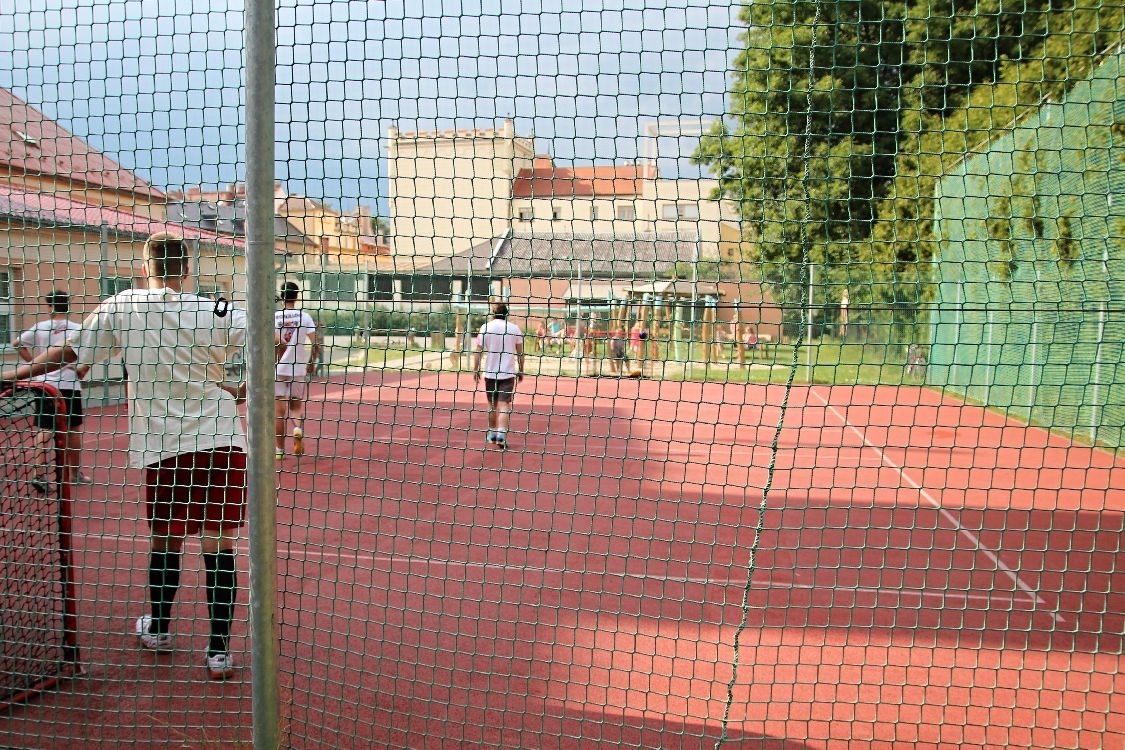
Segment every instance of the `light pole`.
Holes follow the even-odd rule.
[[[585,333],[583,327],[582,302],[582,270],[581,261],[573,255],[571,257],[576,266],[577,283],[576,316],[576,328],[575,326],[577,360],[576,367],[576,376],[581,378],[583,371],[585,343]]]
[[[814,266],[810,263],[808,266],[808,280],[809,284],[808,297],[808,315],[807,328],[808,348],[806,351],[806,364],[810,386],[813,382],[812,358],[813,344],[814,297]]]
[[[694,373],[694,351],[697,308],[699,294],[698,289],[699,282],[698,277],[698,269],[700,257],[700,233],[697,229],[692,248],[691,306],[691,311],[689,319],[688,352],[687,360],[689,377]]]

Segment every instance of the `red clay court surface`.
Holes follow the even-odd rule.
[[[282,463],[279,503],[281,681],[284,746],[296,748],[712,748],[721,736],[729,681],[735,680],[725,744],[728,748],[1120,748],[1125,746],[1125,578],[1121,575],[1125,466],[1110,455],[921,389],[797,386],[789,399],[750,587],[746,580],[784,387],[590,379],[529,378],[520,389],[509,451],[485,448],[483,401],[467,374],[387,372],[314,385],[308,423],[309,455]],[[145,606],[146,546],[137,498],[140,473],[125,469],[125,416],[106,409],[88,420],[86,463],[97,483],[78,488],[74,514],[80,641],[86,673],[0,717],[0,746],[28,748],[116,747],[219,747],[249,741],[251,724],[247,626],[240,622],[234,647],[243,669],[229,684],[207,682],[200,662],[207,628],[198,555],[188,554],[176,616],[179,651],[163,658],[138,651],[129,630]],[[746,626],[734,654],[746,591]]]

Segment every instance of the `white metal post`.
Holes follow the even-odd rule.
[[[275,56],[276,52],[274,0],[246,0],[245,29],[247,233],[246,248],[248,329],[247,366],[248,399],[247,410],[248,440],[247,487],[249,498],[250,635],[251,639],[252,739],[254,750],[277,750],[280,744],[277,618],[276,501],[276,468],[274,450],[274,340],[273,319],[276,276],[274,261]]]
[[[812,356],[813,348],[814,290],[814,266],[810,263],[808,266],[808,280],[809,284],[808,295],[808,312],[807,329],[808,347],[806,350],[806,364],[810,386],[813,382]]]
[[[577,268],[577,293],[578,295],[576,304],[577,312],[575,336],[577,355],[576,374],[579,378],[583,375],[585,331],[583,327],[582,304],[582,269],[581,260],[574,256],[572,256]]]

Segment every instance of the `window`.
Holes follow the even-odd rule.
[[[100,290],[101,300],[115,295],[125,290],[133,288],[133,277],[124,277],[110,276],[100,278]]]
[[[518,215],[518,220],[522,222],[530,222],[533,218],[533,210],[529,207],[519,208]]]
[[[599,217],[599,211],[597,205],[591,205],[590,216],[591,220],[597,220]]]
[[[557,207],[552,207],[552,220],[560,220],[562,217],[562,212],[561,208]]]
[[[662,218],[665,220],[675,221],[686,220],[699,220],[699,208],[697,203],[669,203],[662,206]]]
[[[618,203],[615,208],[617,220],[626,221],[632,221],[636,219],[636,209],[634,205],[630,203]]]

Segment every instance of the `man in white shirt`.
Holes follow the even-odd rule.
[[[36,377],[35,381],[47,383],[57,389],[65,407],[65,430],[62,435],[64,448],[63,459],[65,470],[64,482],[89,481],[79,470],[82,445],[82,429],[84,413],[81,381],[89,370],[88,366],[76,367],[69,365],[56,371]],[[44,300],[51,309],[50,317],[37,323],[18,337],[14,344],[21,359],[27,363],[53,347],[63,344],[71,332],[81,327],[69,319],[70,297],[65,291],[56,290],[45,296]],[[36,425],[42,430],[36,441],[45,449],[50,443],[56,429],[56,411],[53,398],[39,398],[39,412]],[[36,480],[42,484],[46,480],[41,477]]]
[[[524,370],[523,332],[518,325],[507,321],[508,309],[507,304],[499,303],[493,306],[493,319],[482,326],[477,336],[474,357],[474,379],[479,383],[483,373],[485,390],[489,408],[488,429],[486,438],[487,444],[494,444],[503,449],[507,447],[507,433],[516,383],[522,381]]]
[[[284,457],[289,419],[294,420],[293,447],[295,455],[301,455],[304,451],[303,429],[304,419],[304,403],[307,396],[309,369],[310,362],[315,362],[319,354],[319,344],[316,333],[316,323],[310,315],[297,307],[300,296],[300,288],[295,282],[286,282],[281,289],[282,309],[275,312],[275,330],[280,343],[281,351],[276,367],[275,380],[275,424],[276,456],[279,461]]]
[[[229,640],[237,588],[234,546],[245,520],[245,440],[238,408],[245,386],[234,388],[224,383],[227,354],[245,345],[246,314],[224,303],[181,291],[189,272],[189,248],[181,238],[161,232],[146,241],[144,253],[149,289],[128,289],[102,302],[65,341],[1,376],[6,381],[36,377],[76,363],[83,367],[121,353],[129,379],[130,464],[144,470],[147,517],[150,529],[149,593],[150,613],[136,620],[135,629],[142,647],[159,652],[172,651],[171,610],[179,586],[182,548],[187,534],[200,534],[211,632],[205,663],[211,679],[226,679],[234,675]]]

